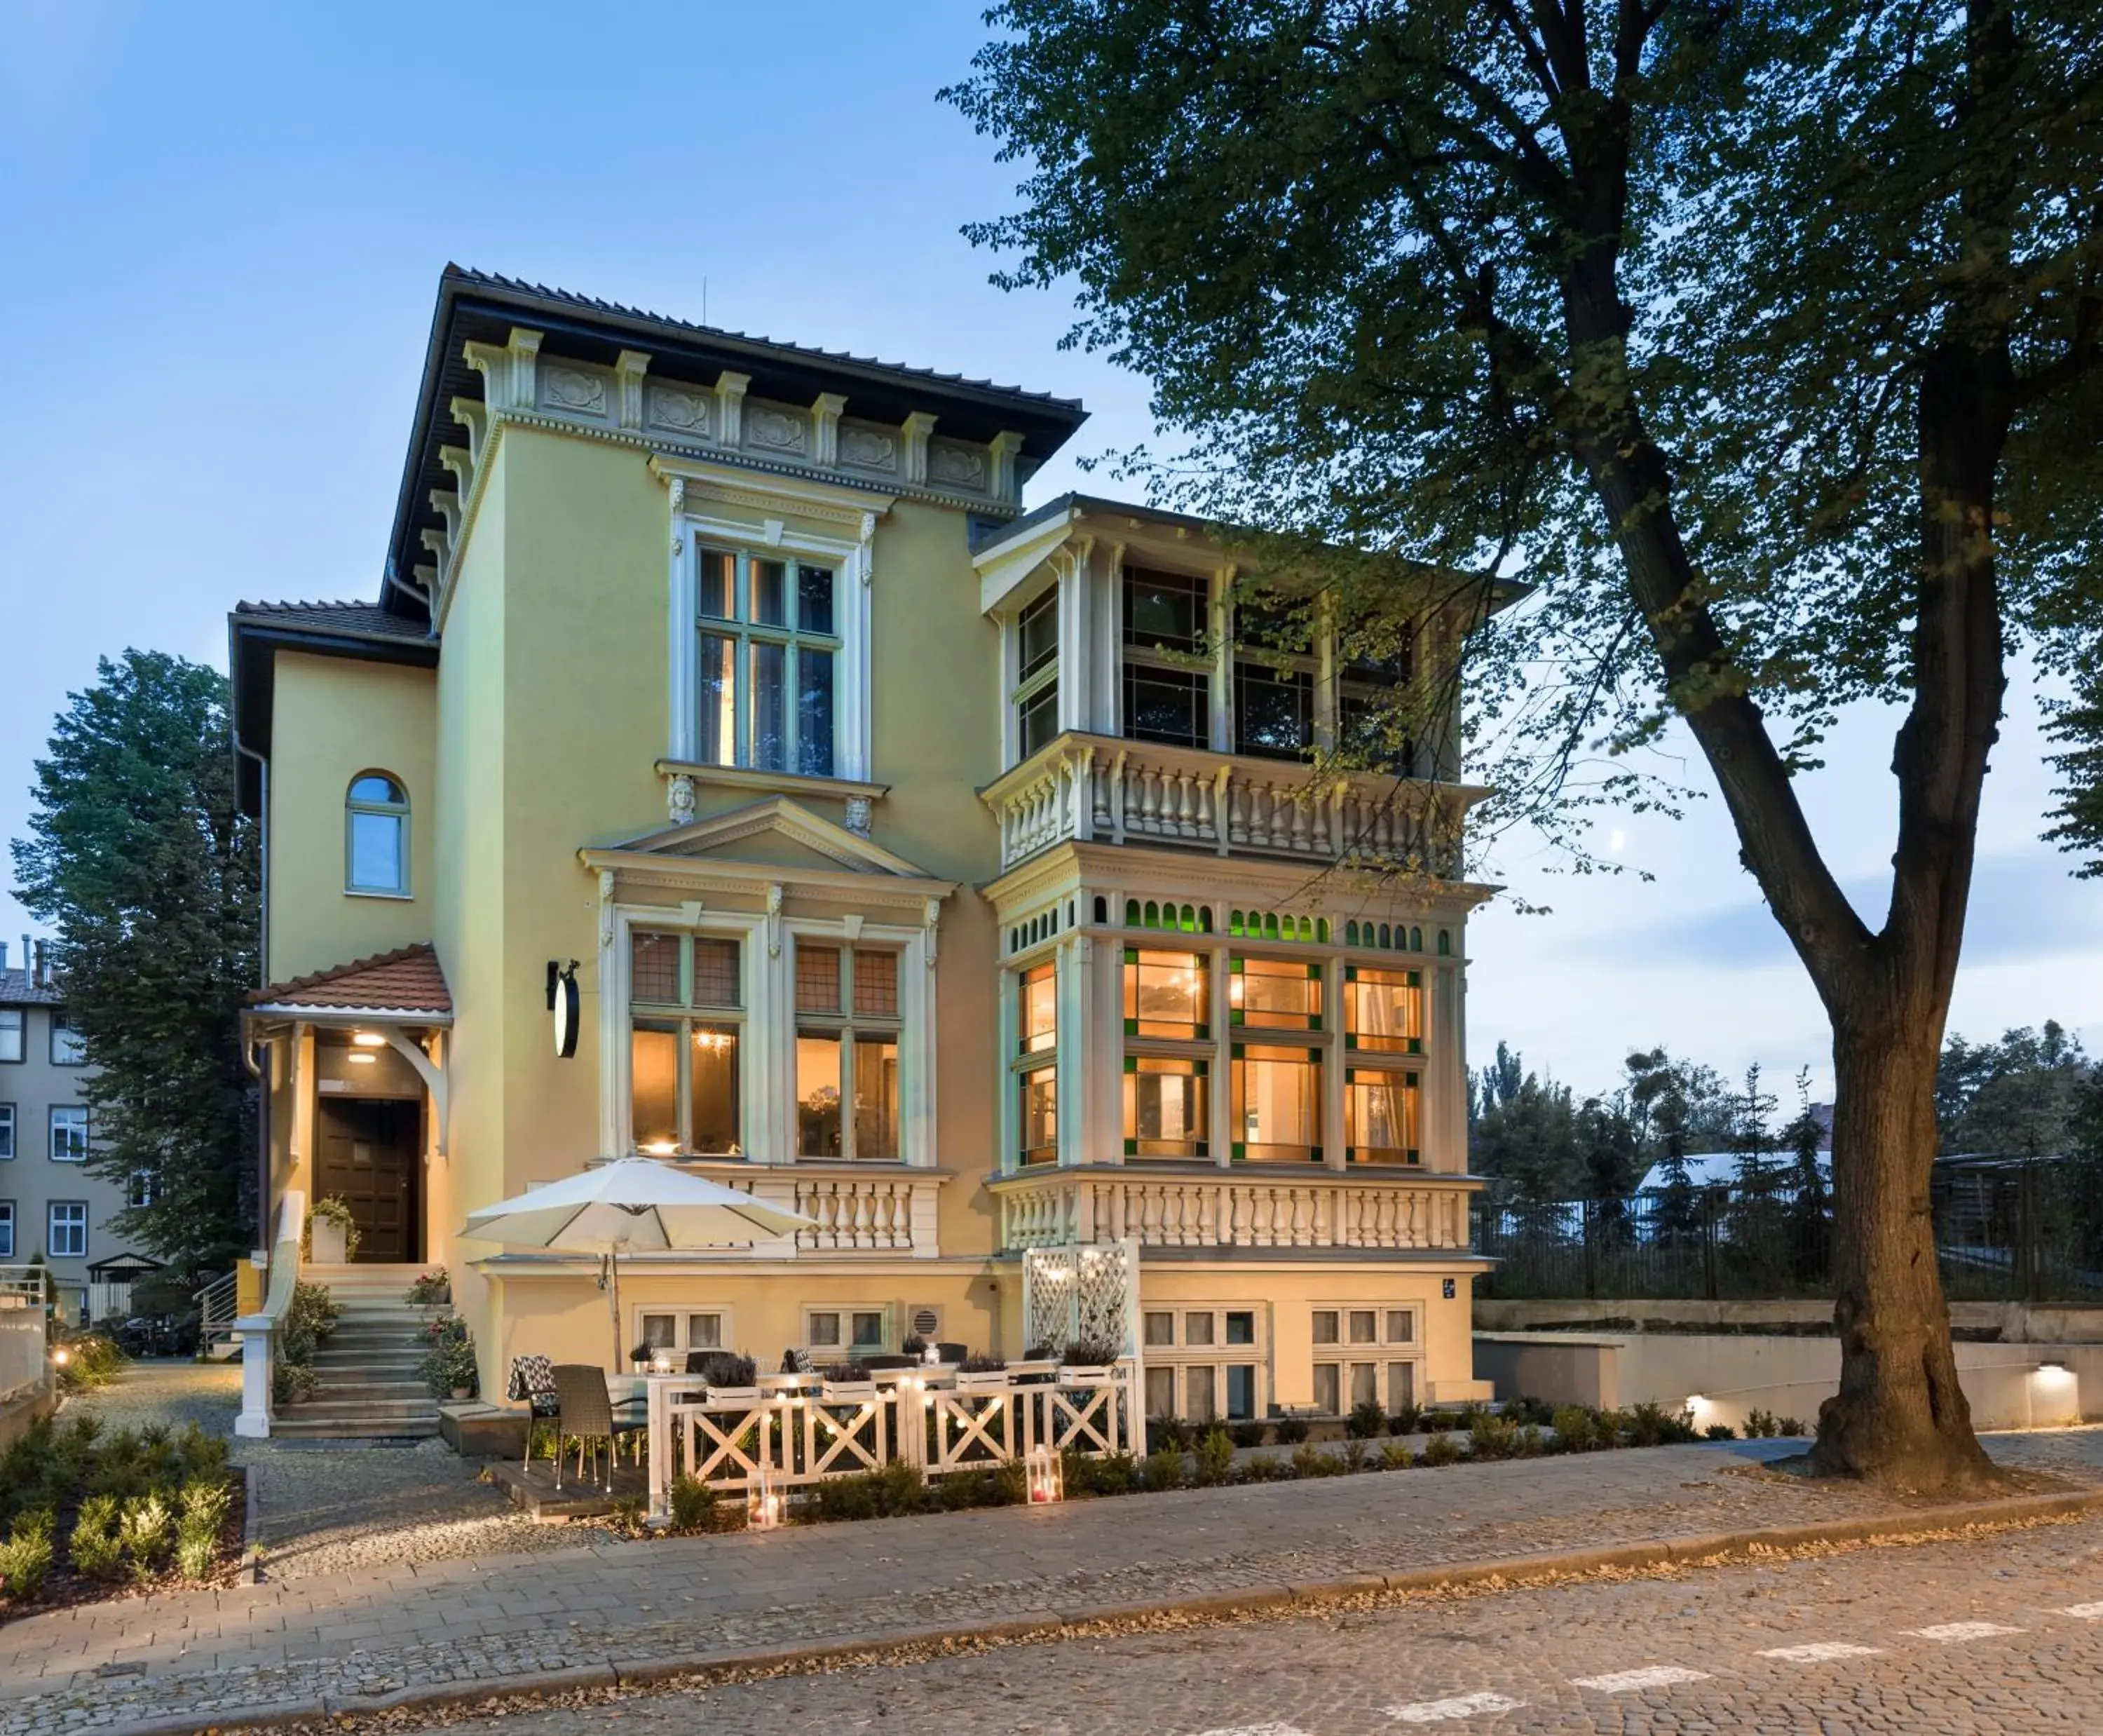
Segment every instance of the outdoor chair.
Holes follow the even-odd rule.
[[[558,1492],[562,1488],[564,1440],[574,1436],[579,1447],[578,1470],[580,1477],[585,1477],[587,1450],[595,1453],[594,1442],[603,1440],[608,1450],[603,1488],[610,1493],[620,1435],[638,1432],[647,1426],[641,1419],[616,1414],[610,1400],[604,1372],[592,1365],[561,1364],[552,1369],[558,1401],[556,1422],[555,1485]]]
[[[534,1427],[538,1422],[554,1419],[558,1413],[558,1398],[550,1360],[542,1355],[524,1355],[513,1358],[509,1372],[506,1395],[509,1402],[527,1402],[529,1413],[522,1468],[530,1468]]]
[[[854,1359],[871,1372],[911,1368],[919,1364],[920,1358],[900,1353],[873,1353],[859,1355]]]

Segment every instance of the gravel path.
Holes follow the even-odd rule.
[[[610,1540],[611,1533],[598,1525],[536,1524],[510,1505],[496,1489],[479,1480],[479,1468],[434,1439],[405,1448],[237,1439],[233,1456],[256,1483],[265,1551],[264,1578],[287,1581],[355,1569],[571,1548]],[[159,1422],[177,1428],[193,1422],[211,1434],[230,1436],[239,1404],[241,1373],[238,1365],[144,1360],[131,1366],[111,1387],[73,1399],[67,1413],[96,1415],[110,1428],[136,1428]]]

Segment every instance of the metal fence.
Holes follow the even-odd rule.
[[[1829,1297],[1832,1293],[1833,1216],[1829,1188],[1801,1189],[1785,1174],[1758,1182],[1659,1190],[1609,1200],[1527,1202],[1496,1186],[1476,1199],[1475,1249],[1500,1262],[1478,1285],[1478,1293],[1505,1298],[1759,1299]],[[1944,1286],[1952,1301],[2103,1302],[2103,1186],[2084,1168],[2050,1159],[1940,1166],[1931,1183],[1931,1207]]]

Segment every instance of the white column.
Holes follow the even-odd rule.
[[[1233,751],[1232,683],[1233,650],[1229,638],[1228,595],[1236,570],[1231,564],[1216,572],[1211,582],[1209,619],[1215,652],[1210,683],[1211,745],[1214,751]]]

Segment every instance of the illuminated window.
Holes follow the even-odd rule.
[[[1320,1115],[1321,1057],[1316,1051],[1287,1047],[1237,1044],[1232,1048],[1231,1084],[1234,1159],[1260,1161],[1320,1161],[1323,1155]]]
[[[631,1147],[650,1155],[741,1155],[740,1056],[742,1027],[740,943],[735,940],[636,930],[629,937]]]
[[[1057,1038],[1056,977],[1055,964],[1048,960],[1023,973],[1018,981],[1020,1051],[1026,1053],[1055,1049]]]
[[[1210,969],[1208,959],[1199,954],[1127,948],[1124,954],[1123,979],[1124,1029],[1127,1035],[1189,1040],[1203,1039],[1209,1035]]]
[[[1300,961],[1235,958],[1229,960],[1229,1018],[1231,1024],[1250,1028],[1316,1030],[1322,1029],[1322,985],[1320,964]]]
[[[1345,1094],[1347,1160],[1354,1163],[1379,1164],[1415,1164],[1420,1161],[1418,1123],[1419,1084],[1416,1075],[1383,1070],[1354,1068],[1347,1071]]]
[[[900,1157],[900,1048],[897,958],[893,953],[799,938],[796,946],[795,976],[798,1021],[795,1053],[798,1156],[809,1158],[896,1162]]]
[[[1419,972],[1347,965],[1344,990],[1345,1046],[1360,1050],[1416,1054],[1423,1053],[1423,995]]]
[[[1124,1062],[1124,1151],[1130,1156],[1203,1157],[1208,1154],[1208,1063],[1196,1058],[1128,1056]]]
[[[1058,1147],[1056,1066],[1043,1066],[1018,1075],[1021,1146],[1019,1160],[1025,1166],[1056,1163]]]

